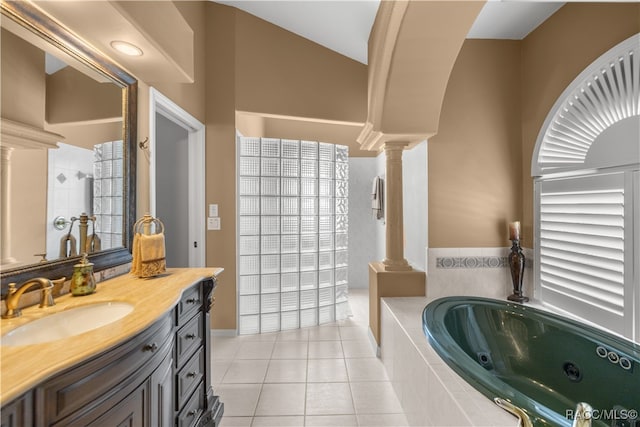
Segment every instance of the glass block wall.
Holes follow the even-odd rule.
[[[249,334],[298,328],[329,322],[346,317],[349,311],[347,277],[348,147],[319,142],[263,138],[238,137],[238,233],[238,292],[239,334]]]
[[[124,159],[123,142],[121,141],[106,142],[94,145],[94,162],[93,167],[94,171],[93,192],[93,213],[96,218],[96,232],[101,240],[101,249],[123,247],[122,231],[123,225],[123,177]],[[93,231],[90,223],[89,228],[89,235]]]

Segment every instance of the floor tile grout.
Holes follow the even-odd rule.
[[[222,427],[225,427],[225,417],[231,426],[245,418],[250,418],[250,423],[242,426],[254,425],[256,418],[270,418],[275,421],[279,417],[300,417],[305,424],[314,420],[336,420],[346,417],[358,426],[362,417],[366,419],[394,416],[394,422],[399,415],[406,422],[404,414],[398,413],[392,404],[380,414],[372,414],[364,408],[362,401],[357,402],[354,392],[354,383],[367,383],[367,387],[374,387],[374,383],[386,383],[381,390],[393,390],[384,370],[382,376],[375,360],[379,361],[370,345],[367,335],[367,319],[358,320],[353,318],[347,322],[335,323],[291,331],[284,331],[267,336],[213,337],[213,367],[220,365],[224,371],[217,375],[214,390],[222,389],[221,398],[225,403],[224,391],[239,386],[245,386],[239,390],[248,390],[253,387],[253,392],[241,392],[241,403],[245,403],[249,395],[257,395],[256,400],[244,409],[236,414],[232,406],[238,402],[227,400],[227,413],[223,418]],[[289,390],[304,389],[304,398],[290,408],[283,404],[281,412],[297,415],[276,414],[259,415],[259,410],[264,413],[264,402],[268,402],[270,390],[280,390],[284,393],[289,385]],[[341,384],[348,390],[349,402],[335,402],[325,408],[314,400],[321,396],[310,396],[312,392],[324,389],[319,384]],[[306,355],[298,358],[280,358],[287,345],[283,343],[306,343]],[[341,360],[344,374],[332,372],[328,375],[323,375],[323,361]],[[304,371],[298,368],[300,373],[298,379],[295,372],[288,377],[282,373],[287,361],[304,361]],[[246,362],[247,370],[253,361],[256,366],[266,363],[264,371],[259,367],[246,375],[247,382],[236,382],[242,379],[242,372],[237,372],[239,361]],[[220,352],[228,357],[215,357],[216,342],[223,347]],[[349,345],[349,353],[357,356],[346,357],[345,341],[359,343]],[[367,298],[353,298],[352,303],[365,303]],[[311,402],[318,403],[317,409],[309,413]],[[233,367],[237,379],[231,376],[224,382]],[[290,351],[299,351],[294,344],[289,344]],[[358,386],[360,398],[362,398],[363,386]],[[355,313],[366,314],[365,310],[354,310]],[[252,374],[256,382],[250,382]],[[331,403],[331,397],[323,396]],[[359,364],[363,369],[354,369]],[[330,385],[323,390],[331,390]],[[328,417],[323,419],[309,417]]]

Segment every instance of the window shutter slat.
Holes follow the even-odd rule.
[[[602,316],[623,317],[625,308],[624,267],[625,246],[624,237],[625,215],[625,201],[624,184],[618,179],[609,179],[606,183],[582,180],[578,178],[544,182],[541,188],[539,224],[540,266],[540,281],[543,300],[552,304],[575,312],[577,306],[579,315],[589,319],[589,313],[600,312]]]

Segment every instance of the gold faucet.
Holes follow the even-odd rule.
[[[576,409],[574,413],[574,419],[571,427],[591,427],[592,423],[592,418],[593,410],[589,403],[581,402],[577,404]]]
[[[520,419],[519,427],[534,427],[529,416],[524,410],[516,406],[510,402],[504,399],[495,396],[494,402],[503,409],[509,412]]]
[[[49,307],[55,305],[55,304],[52,292],[53,288],[53,284],[49,279],[43,278],[35,278],[26,281],[16,288],[16,283],[9,283],[8,288],[8,293],[5,300],[7,309],[5,313],[1,317],[5,319],[14,318],[21,316],[21,311],[18,307],[19,300],[23,293],[34,285],[40,285],[42,292],[41,301],[39,307]]]

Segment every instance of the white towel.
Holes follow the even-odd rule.
[[[376,176],[373,181],[371,197],[372,199],[371,205],[373,213],[374,219],[382,219],[384,215],[383,212],[384,205],[383,201],[384,189],[384,183],[383,179],[378,176]]]

